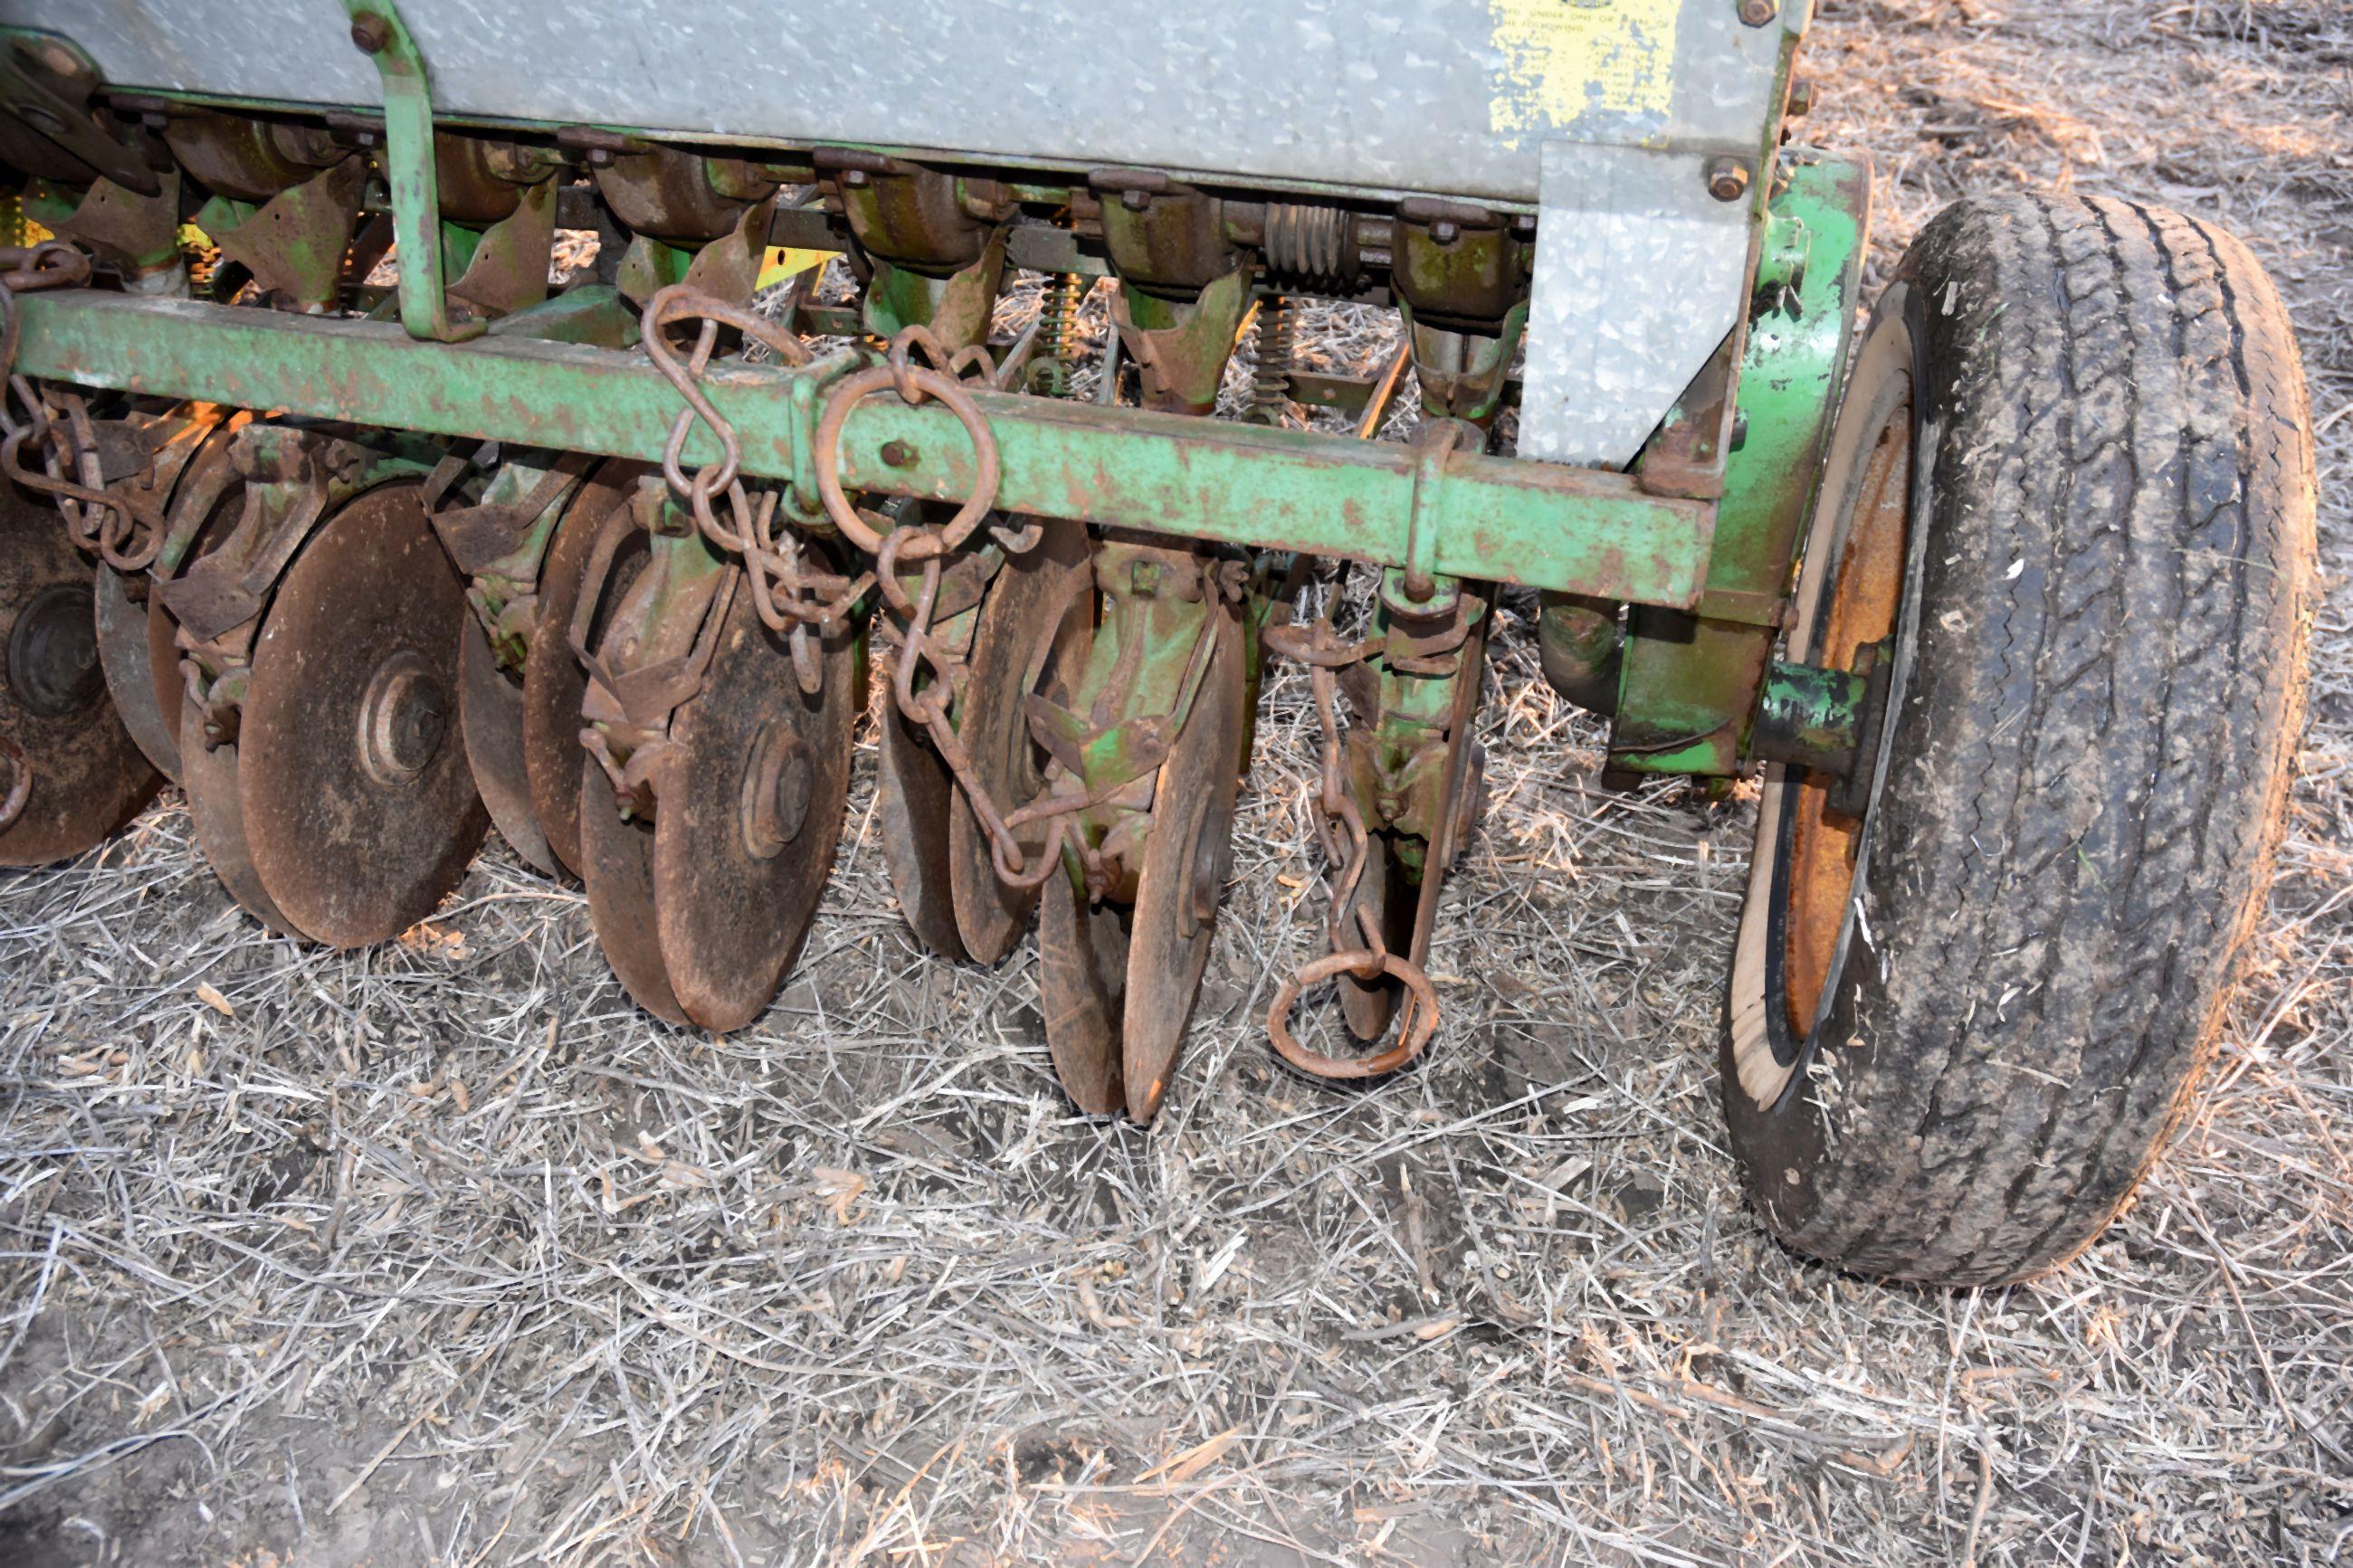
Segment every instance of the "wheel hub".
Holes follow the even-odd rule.
[[[757,859],[772,858],[798,836],[806,821],[812,799],[814,771],[807,745],[789,726],[773,722],[763,729],[754,747],[744,772],[742,813],[743,835],[747,850]]]
[[[104,685],[96,637],[92,593],[87,585],[58,584],[39,594],[17,617],[8,641],[7,671],[11,691],[26,709],[42,717],[60,717],[87,708],[102,695]]]
[[[440,752],[448,728],[449,695],[430,661],[421,653],[409,648],[385,659],[372,677],[361,708],[361,752],[364,768],[378,784],[394,784],[409,782],[422,775]]]

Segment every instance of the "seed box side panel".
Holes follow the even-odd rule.
[[[431,68],[437,110],[445,115],[608,126],[693,138],[854,144],[1060,166],[1132,165],[1287,186],[1441,195],[1531,207],[1538,201],[1538,146],[1546,140],[1754,156],[1769,117],[1785,35],[1803,29],[1811,0],[1790,0],[1762,25],[1744,24],[1736,0],[1277,0],[1186,5],[1143,0],[892,6],[794,0],[586,0],[566,5],[405,0],[400,9]],[[262,103],[373,104],[381,100],[375,69],[350,43],[338,8],[309,0],[191,5],[183,0],[0,0],[0,22],[59,31],[91,52],[111,85]]]

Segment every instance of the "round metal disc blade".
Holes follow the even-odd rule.
[[[1367,835],[1367,855],[1357,894],[1358,907],[1370,910],[1388,947],[1398,952],[1410,949],[1419,889],[1398,862],[1387,834],[1376,832]],[[1385,973],[1366,982],[1344,973],[1335,979],[1345,1023],[1351,1036],[1360,1041],[1377,1041],[1386,1034],[1403,993],[1401,983]],[[1359,950],[1364,944],[1359,935],[1347,945]]]
[[[426,917],[457,884],[489,827],[459,735],[459,627],[469,613],[460,580],[427,522],[417,485],[381,487],[343,506],[311,538],[280,583],[256,642],[238,742],[239,793],[251,861],[271,900],[300,933],[343,949],[391,939]]]
[[[749,592],[736,594],[701,691],[680,710],[670,727],[674,753],[665,764],[654,829],[654,893],[662,957],[679,1005],[696,1024],[720,1033],[744,1028],[772,1002],[797,957],[834,863],[847,803],[855,718],[856,654],[850,628],[844,626],[824,643],[821,690],[805,695],[796,678],[786,638],[762,623]]]
[[[544,556],[538,590],[540,608],[523,672],[522,743],[526,779],[534,818],[553,857],[566,868],[580,869],[581,763],[585,755],[578,741],[586,676],[566,641],[588,557],[596,535],[615,507],[627,503],[646,466],[608,460],[596,468],[568,503]],[[617,559],[616,577],[628,570],[625,557]]]
[[[1160,773],[1155,794],[1155,817],[1137,883],[1123,1005],[1122,1060],[1128,1115],[1147,1123],[1155,1113],[1173,1073],[1211,947],[1215,917],[1230,862],[1230,836],[1247,731],[1246,677],[1240,626],[1228,619],[1185,725]]]
[[[93,596],[98,652],[110,697],[126,731],[151,763],[171,782],[180,782],[176,702],[166,713],[151,659],[149,604],[133,597],[134,578],[101,563],[95,569]]]
[[[879,815],[887,867],[894,896],[909,926],[926,948],[940,956],[961,961],[968,956],[950,890],[949,844],[952,805],[957,794],[951,773],[927,738],[914,731],[898,709],[895,699],[886,692],[880,718]]]
[[[1093,607],[1088,540],[1082,524],[1049,520],[1038,546],[1009,560],[989,585],[976,626],[955,726],[982,785],[1000,810],[1009,811],[1035,798],[1042,787],[1042,759],[1030,735],[1023,708],[1024,696],[1036,692],[1059,700],[1084,658],[1091,637]],[[948,849],[955,916],[965,950],[979,962],[995,963],[1014,950],[1039,894],[1007,886],[996,872],[990,844],[967,800],[957,791],[953,804]]]
[[[206,751],[200,712],[184,703],[180,745],[183,766],[182,783],[187,795],[196,841],[218,879],[241,907],[278,935],[293,935],[296,930],[269,897],[254,866],[247,838],[239,785],[238,748],[232,743]]]
[[[523,733],[523,696],[521,679],[499,666],[480,619],[469,610],[459,631],[459,706],[465,752],[476,788],[496,830],[529,864],[553,876],[562,872],[533,811],[526,774]]]
[[[60,516],[10,487],[0,494],[0,736],[19,749],[33,775],[23,810],[0,835],[0,866],[43,865],[69,858],[93,847],[130,820],[158,792],[164,778],[132,737],[109,700],[99,645],[90,563],[73,547]],[[0,795],[15,787],[14,766],[0,759]]]
[[[586,887],[595,931],[609,967],[637,1005],[666,1022],[683,1026],[691,1021],[677,998],[663,961],[658,932],[653,877],[654,830],[650,823],[621,817],[602,764],[584,751],[581,756],[578,870]]]
[[[1128,957],[1128,909],[1112,904],[1092,907],[1072,889],[1068,876],[1058,873],[1044,883],[1038,931],[1039,1004],[1051,1059],[1065,1091],[1082,1112],[1114,1116],[1125,1108],[1119,1032]]]

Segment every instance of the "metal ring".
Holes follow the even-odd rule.
[[[1381,1077],[1405,1067],[1419,1055],[1434,1034],[1440,1016],[1433,983],[1423,970],[1393,952],[1377,953],[1362,950],[1330,953],[1305,965],[1286,981],[1271,1004],[1266,1026],[1271,1043],[1286,1062],[1304,1073],[1331,1081]],[[1299,1044],[1289,1028],[1288,1016],[1306,986],[1344,973],[1369,981],[1383,974],[1398,980],[1409,991],[1398,1043],[1378,1056],[1358,1058],[1339,1058],[1309,1050]]]
[[[815,468],[819,494],[833,522],[859,548],[871,554],[880,551],[882,535],[864,521],[850,504],[839,477],[839,437],[849,413],[863,400],[888,388],[904,394],[910,389],[938,399],[962,424],[974,446],[978,468],[971,492],[956,513],[937,531],[944,549],[959,547],[990,511],[1002,470],[995,435],[967,391],[950,375],[917,365],[906,364],[903,385],[898,370],[886,363],[860,372],[840,382],[830,395],[815,437]],[[911,405],[923,398],[909,397]]]

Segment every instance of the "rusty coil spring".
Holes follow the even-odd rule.
[[[1333,627],[1328,607],[1307,627],[1269,622],[1261,634],[1270,651],[1308,665],[1320,728],[1319,831],[1328,858],[1340,868],[1333,883],[1326,931],[1331,952],[1303,965],[1286,980],[1271,1003],[1266,1026],[1271,1042],[1286,1061],[1303,1072],[1328,1080],[1380,1077],[1406,1066],[1419,1055],[1438,1028],[1439,1006],[1434,986],[1424,969],[1387,946],[1376,918],[1356,900],[1368,858],[1368,839],[1361,811],[1344,785],[1337,705],[1338,670],[1380,653],[1387,639],[1376,637],[1351,643],[1341,640]],[[1343,973],[1369,983],[1385,975],[1398,980],[1407,992],[1397,1043],[1385,1052],[1366,1058],[1334,1058],[1300,1045],[1289,1026],[1289,1015],[1306,987]],[[1348,929],[1352,912],[1363,945],[1355,945]]]
[[[1255,422],[1279,426],[1290,404],[1290,377],[1293,364],[1293,311],[1288,300],[1279,294],[1267,297],[1259,306],[1254,342],[1255,360],[1250,397],[1246,417]]]

